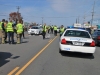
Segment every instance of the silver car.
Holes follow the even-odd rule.
[[[33,26],[28,30],[28,34],[31,35],[38,35],[42,34],[42,28],[39,26]]]

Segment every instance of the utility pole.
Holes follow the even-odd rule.
[[[20,6],[19,8],[19,6],[17,7],[18,11],[17,12],[19,13]]]
[[[17,15],[19,21],[19,11],[20,7],[18,5],[17,8]]]
[[[91,26],[92,27],[94,16],[94,12],[95,2],[94,0],[93,10],[92,15]]]

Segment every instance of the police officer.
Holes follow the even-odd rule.
[[[4,44],[5,42],[5,29],[4,25],[5,19],[2,19],[2,22],[0,24],[0,43]]]
[[[48,33],[50,33],[50,26],[48,26]]]
[[[45,38],[46,32],[47,28],[46,30],[47,26],[46,28],[46,23],[45,23],[42,28],[43,28],[42,34],[43,38],[44,40]]]
[[[51,32],[53,35],[53,24],[51,27]]]
[[[57,36],[57,26],[55,24],[54,29],[54,35]]]
[[[8,21],[8,25],[7,23],[6,27],[8,39],[8,43],[10,44],[14,44],[14,26],[11,19],[9,23]]]
[[[2,25],[1,24],[2,22],[0,20],[0,45],[2,42]]]
[[[4,24],[5,28],[5,43],[7,43],[7,31],[6,26],[7,28],[8,21],[6,20]]]
[[[17,26],[16,24],[17,36],[17,44],[20,44],[21,42],[23,30],[23,26],[21,21],[19,19]]]
[[[63,33],[65,29],[63,25],[61,25],[60,30],[60,38]]]
[[[23,24],[23,34],[22,32],[23,38],[25,38],[24,31],[25,33],[25,28]]]

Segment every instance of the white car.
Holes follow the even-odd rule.
[[[95,51],[96,50],[95,43],[90,34],[88,31],[80,29],[66,29],[64,33],[63,34],[60,39],[59,46],[60,47],[59,50],[60,53],[63,51],[78,52],[85,53],[93,54]]]
[[[31,35],[37,35],[42,34],[42,28],[39,26],[33,26],[28,30],[28,34]]]

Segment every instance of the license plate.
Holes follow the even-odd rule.
[[[81,42],[73,42],[73,46],[74,45],[82,46],[84,44]]]
[[[71,49],[69,48],[63,48],[68,51],[69,50]]]

